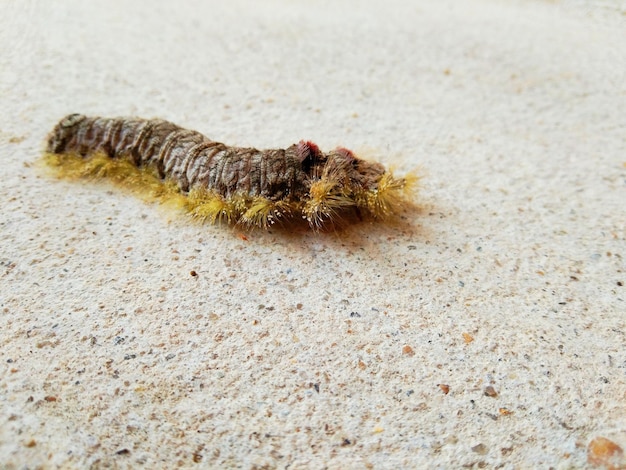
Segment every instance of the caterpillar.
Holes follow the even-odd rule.
[[[46,162],[57,169],[59,176],[109,178],[134,189],[146,187],[157,197],[164,199],[172,195],[181,198],[183,206],[195,218],[213,223],[222,221],[247,227],[267,228],[278,221],[303,218],[313,230],[320,230],[340,222],[346,214],[368,215],[376,219],[387,219],[398,214],[411,204],[412,191],[418,178],[412,175],[397,179],[380,164],[358,158],[348,149],[340,148],[324,153],[311,141],[301,141],[285,149],[258,150],[254,148],[232,147],[209,139],[200,133],[182,128],[168,121],[157,119],[88,117],[81,114],[70,114],[62,119],[47,137]]]

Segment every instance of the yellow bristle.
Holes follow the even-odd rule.
[[[96,177],[102,166],[106,163],[103,159],[99,159],[95,162],[91,162],[92,159],[87,159],[77,154],[61,154],[46,153],[43,158],[43,162],[54,171],[55,175],[60,178],[75,179],[89,177]]]
[[[272,201],[263,197],[257,197],[251,201],[250,207],[245,211],[241,217],[241,224],[248,226],[256,226],[266,228],[271,222],[272,214],[274,209],[274,205]]]
[[[211,223],[218,221],[225,221],[230,222],[232,218],[232,209],[226,201],[221,197],[211,192],[198,188],[194,188],[188,193],[186,203],[186,208],[192,217],[203,222],[207,221]]]
[[[253,199],[250,203],[248,208],[241,217],[240,222],[244,225],[250,227],[254,227],[266,228],[275,223],[282,217],[292,212],[288,202],[284,201],[273,201],[264,197],[260,196]]]
[[[55,171],[57,177],[72,179],[82,178],[91,179],[108,179],[120,186],[143,195],[154,192],[161,194],[165,183],[156,176],[153,171],[145,168],[138,168],[128,160],[123,158],[111,159],[105,154],[100,152],[88,157],[83,157],[77,154],[54,154],[48,153],[44,155],[44,162]]]
[[[396,178],[390,173],[385,173],[379,181],[376,189],[368,191],[365,195],[363,202],[367,205],[367,208],[374,217],[383,219],[400,212],[404,209],[411,205],[412,194],[415,190],[419,177],[413,174],[409,174],[403,178]]]
[[[103,154],[97,154],[93,157],[86,160],[87,164],[87,168],[92,167],[91,173],[98,178],[107,178],[115,182],[116,184],[125,185],[134,190],[136,186],[135,181],[143,179],[143,172],[126,159],[112,159]]]
[[[419,183],[421,176],[415,172],[411,172],[406,174],[403,178],[404,182],[404,187],[403,191],[405,196],[409,202],[413,201],[419,188]]]
[[[337,190],[338,186],[337,182],[325,179],[321,179],[311,184],[309,192],[310,199],[306,203],[302,209],[304,217],[310,224],[313,228],[321,228],[325,222],[330,221],[331,223],[339,218],[339,211],[355,204],[354,200],[347,194]]]

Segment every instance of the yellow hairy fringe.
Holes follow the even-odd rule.
[[[272,201],[264,197],[259,196],[251,198],[240,195],[232,197],[227,200],[214,192],[199,188],[193,188],[187,196],[186,209],[194,218],[204,222],[217,223],[239,223],[247,227],[257,227],[266,228],[273,224],[280,218],[291,211],[289,203],[282,201]]]
[[[213,192],[200,188],[194,188],[188,193],[185,207],[192,217],[202,222],[207,222],[211,223],[222,222],[231,223],[233,216],[233,204],[226,201],[221,197]]]
[[[290,203],[286,201],[273,201],[261,196],[259,196],[252,199],[248,209],[244,212],[241,218],[242,222],[248,227],[252,227],[256,226],[266,228],[278,221],[278,219],[290,214],[295,203]]]
[[[161,180],[153,168],[138,168],[131,162],[125,159],[112,159],[102,153],[98,153],[91,157],[86,158],[76,154],[60,154],[44,153],[43,162],[53,169],[56,177],[67,179],[76,179],[109,180],[117,185],[130,191],[145,200],[156,200],[161,203],[182,206],[186,205],[185,198],[179,191],[176,183],[168,180]]]
[[[385,219],[406,209],[412,204],[413,194],[416,190],[419,177],[414,174],[410,174],[402,178],[395,178],[392,173],[386,172],[381,178],[376,189],[368,191],[364,195],[360,195],[357,199],[361,201],[361,204],[367,208],[375,218],[381,219]]]
[[[181,193],[176,182],[161,179],[153,168],[139,168],[126,159],[113,159],[102,153],[89,157],[83,157],[77,154],[60,154],[44,153],[43,162],[52,169],[57,177],[67,179],[77,179],[108,180],[148,201],[155,200],[160,203],[180,207],[187,211],[193,218],[202,222],[217,223],[240,223],[248,227],[258,227],[267,228],[300,206],[300,202],[272,201],[261,196],[253,197],[238,195],[226,199],[217,193],[201,188],[193,188],[186,194]]]
[[[312,183],[309,190],[310,199],[305,204],[303,210],[304,218],[317,228],[321,228],[326,221],[338,220],[340,210],[355,204],[349,195],[342,192],[338,182],[323,178]]]
[[[161,179],[154,168],[148,167],[138,168],[131,161],[121,158],[111,158],[101,152],[87,158],[76,154],[62,154],[44,153],[43,161],[59,178],[76,179],[108,180],[148,201],[153,201],[182,208],[194,218],[202,222],[231,224],[238,223],[248,228],[255,227],[267,228],[283,219],[301,213],[315,230],[320,230],[329,225],[333,226],[341,221],[341,215],[352,207],[364,209],[376,219],[385,219],[410,207],[420,177],[412,173],[402,178],[396,178],[389,172],[383,174],[375,189],[368,190],[340,182],[335,175],[326,173],[319,179],[311,183],[308,196],[305,200],[282,200],[274,201],[262,196],[236,195],[226,198],[213,191],[194,187],[186,194],[181,192],[176,181]]]

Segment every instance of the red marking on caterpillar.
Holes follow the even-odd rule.
[[[184,206],[194,217],[212,222],[223,221],[249,227],[267,227],[279,221],[303,217],[314,230],[334,225],[347,213],[368,214],[376,219],[386,219],[411,204],[410,196],[415,177],[396,178],[380,164],[360,159],[349,150],[341,148],[325,153],[311,141],[302,141],[285,149],[258,150],[254,148],[231,147],[211,140],[199,133],[160,119],[116,118],[111,119],[72,114],[60,121],[48,137],[47,145],[48,159],[63,174],[71,176],[110,177],[122,184],[150,186],[157,193],[166,189],[154,189],[160,184],[168,188],[174,186],[176,194],[184,197]]]

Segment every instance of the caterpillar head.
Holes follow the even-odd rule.
[[[396,177],[381,164],[364,160],[357,157],[349,150],[344,148],[339,148],[329,153],[324,174],[328,176],[328,180],[338,182],[331,192],[337,193],[339,187],[343,206],[351,205],[368,213],[376,219],[385,219],[398,214],[411,204],[418,177],[410,174],[400,178]]]
[[[407,182],[405,178],[396,178],[379,163],[367,161],[356,157],[349,149],[341,148],[323,154],[314,143],[302,141],[298,145],[298,152],[301,158],[303,169],[308,174],[309,191],[303,209],[303,216],[315,230],[340,220],[345,211],[362,210],[376,218],[385,218],[398,212],[405,205]]]
[[[385,168],[381,164],[360,159],[351,151],[342,147],[327,153],[322,153],[316,144],[309,141],[302,141],[296,145],[298,156],[302,164],[302,168],[312,182],[319,180],[340,183],[344,185],[357,185],[366,188],[375,187],[377,183],[385,172]]]

